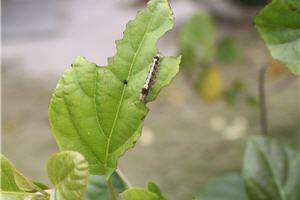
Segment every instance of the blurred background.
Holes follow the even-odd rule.
[[[269,1],[265,0],[170,0],[175,18],[175,28],[159,41],[158,47],[163,55],[184,55],[180,73],[170,86],[163,90],[156,101],[149,104],[150,110],[145,122],[142,136],[134,149],[130,150],[120,160],[120,167],[134,186],[144,186],[148,180],[156,181],[165,194],[172,199],[189,199],[194,195],[200,194],[208,181],[225,173],[240,171],[247,136],[260,133],[258,87],[258,75],[261,68],[268,66],[266,74],[266,88],[270,135],[296,148],[299,136],[299,81],[293,76],[278,62],[272,59],[254,27],[253,18],[258,10]],[[51,134],[47,116],[48,103],[57,81],[64,70],[69,67],[75,57],[81,55],[100,65],[105,65],[107,58],[115,53],[115,40],[120,38],[128,20],[133,19],[137,12],[145,6],[147,0],[117,0],[111,1],[93,0],[2,0],[2,153],[12,161],[20,171],[30,178],[47,182],[46,164],[50,154],[59,151]]]

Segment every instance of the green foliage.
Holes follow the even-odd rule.
[[[139,100],[140,93],[149,70],[149,66],[157,52],[155,45],[158,40],[164,33],[172,28],[173,24],[173,17],[167,0],[151,0],[147,8],[139,13],[135,20],[129,22],[124,33],[123,39],[116,42],[117,46],[117,54],[108,60],[108,66],[104,67],[100,67],[82,57],[77,58],[70,69],[66,70],[57,85],[49,106],[49,118],[53,133],[61,150],[70,150],[79,151],[88,160],[90,173],[97,175],[105,175],[107,180],[116,169],[118,158],[126,152],[129,148],[133,147],[140,134],[144,118],[148,111],[145,103]],[[150,91],[147,101],[151,101],[155,99],[160,89],[168,84],[179,70],[179,66],[180,58],[168,57],[164,57],[161,62],[157,76],[153,87]]]
[[[201,200],[247,200],[247,197],[246,192],[244,186],[243,180],[241,176],[237,174],[229,174],[214,180],[210,181],[202,198],[198,199]]]
[[[149,182],[148,185],[148,190],[141,188],[133,188],[129,189],[122,193],[121,194],[122,200],[167,200],[162,194],[160,190],[156,184],[152,182]]]
[[[279,60],[284,63],[285,63],[289,70],[295,74],[300,75],[300,2],[297,0],[274,0],[269,4],[256,16],[255,21],[256,26],[261,36],[265,42],[271,53],[274,58]]]
[[[1,194],[1,198],[6,199],[24,199],[24,197],[26,197],[31,196],[29,197],[37,196],[36,194],[32,194],[38,191],[42,190],[39,186],[39,184],[35,184],[37,183],[31,181],[18,171],[12,163],[5,157],[1,154],[0,153],[1,166],[0,170],[1,184],[0,192]]]
[[[182,66],[186,69],[190,69],[197,65],[201,63],[205,63],[209,62],[213,59],[215,55],[216,29],[214,21],[211,16],[207,14],[200,13],[193,16],[184,26],[180,35],[181,48],[182,60]]]
[[[154,193],[158,196],[160,200],[167,200],[163,195],[161,191],[160,190],[160,189],[155,183],[150,181],[151,182],[149,182],[147,187],[149,192],[153,192]]]
[[[222,62],[227,63],[231,63],[235,61],[240,55],[239,55],[240,50],[238,42],[233,38],[231,37],[227,37],[223,39],[218,43],[217,54],[217,58]]]
[[[89,182],[87,186],[87,195],[89,199],[90,200],[111,200],[111,195],[110,195],[108,187],[106,183],[105,177],[96,175],[91,175],[89,179]],[[118,194],[122,192],[126,189],[126,187],[119,175],[116,172],[112,174],[111,179],[112,182],[115,189]]]
[[[55,199],[60,200],[80,200],[85,190],[88,180],[89,173],[88,172],[88,163],[85,159],[80,153],[71,151],[64,151],[59,153],[52,155],[48,162],[48,176],[53,184],[55,185]]]
[[[299,189],[300,187],[300,155],[299,153],[272,140],[261,137],[253,137],[248,143],[246,150],[245,157],[243,174],[247,187],[249,200],[300,200],[300,195]]]
[[[2,155],[0,153],[1,159],[1,169],[0,173],[1,177],[1,191],[14,191],[12,192],[22,191],[18,186],[16,183],[15,178],[15,174],[16,170],[12,163],[6,158]]]
[[[300,188],[300,153],[293,150],[271,139],[259,136],[254,136],[248,140],[246,151],[244,157],[244,163],[242,177],[235,175],[226,176],[211,182],[207,187],[205,195],[200,200],[211,200],[215,199],[222,200],[228,200],[232,199],[247,200],[298,200],[300,197],[299,186]]]

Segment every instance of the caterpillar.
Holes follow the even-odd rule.
[[[151,63],[149,71],[147,76],[143,87],[140,93],[140,99],[142,102],[146,102],[146,99],[152,86],[154,83],[156,75],[158,71],[158,69],[160,62],[160,55],[156,55],[153,59],[152,63]]]

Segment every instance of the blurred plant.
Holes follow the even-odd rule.
[[[183,27],[180,36],[180,43],[182,59],[181,65],[183,70],[194,70],[196,66],[209,64],[213,60],[215,56],[216,46],[216,30],[215,23],[212,17],[209,14],[199,13],[189,19]]]
[[[240,50],[239,45],[237,41],[231,37],[225,37],[225,38],[221,40],[218,44],[217,52],[217,56],[218,60],[224,63],[231,63],[237,60],[240,56]]]
[[[231,37],[227,36],[218,41],[216,35],[217,28],[214,19],[209,14],[203,13],[198,13],[189,19],[183,27],[180,36],[180,45],[182,57],[181,67],[186,73],[193,85],[195,83],[197,92],[202,100],[208,103],[215,102],[223,96],[223,78],[220,69],[217,67],[210,67],[215,65],[215,60],[218,60],[222,63],[231,63],[237,60],[240,56],[239,51],[240,51],[238,42]]]
[[[199,200],[208,200],[212,199],[225,200],[231,200],[235,199],[242,200],[297,200],[300,198],[298,190],[300,182],[299,178],[300,174],[300,153],[292,149],[273,140],[263,137],[255,136],[248,141],[244,158],[244,165],[242,175],[232,174],[224,176],[210,182],[207,187],[206,190]]]
[[[244,82],[239,79],[236,79],[231,85],[224,93],[224,98],[228,105],[232,106],[237,105],[238,102],[242,100],[248,105],[253,108],[257,107],[258,102],[257,101],[257,97],[251,94],[248,90],[247,86]]]
[[[258,31],[269,49],[271,54],[273,58],[278,60],[286,65],[291,72],[297,75],[300,75],[300,2],[297,0],[274,0],[260,11],[258,15],[255,18],[255,24]],[[265,83],[265,78],[267,71],[268,66],[264,66],[260,71],[259,85],[260,99],[260,106],[261,116],[260,114],[261,121],[262,133],[268,134],[267,111],[266,106]],[[280,67],[276,67],[277,69]]]
[[[208,186],[204,195],[200,198],[201,200],[214,199],[227,200],[231,199],[252,200],[296,200],[300,199],[299,187],[300,185],[300,153],[274,140],[263,137],[254,137],[248,141],[245,154],[243,172],[241,176],[236,175],[232,175],[221,178],[211,182]],[[256,25],[263,38],[270,50],[273,57],[285,63],[292,73],[300,74],[300,64],[299,66],[300,50],[299,30],[300,24],[300,2],[295,0],[274,0],[260,12],[255,19]],[[280,62],[273,60],[270,65],[263,66],[260,71],[259,78],[261,122],[262,130],[262,134],[268,134],[267,117],[267,113],[265,95],[265,77],[272,78],[277,78],[285,74],[285,70]],[[234,191],[230,190],[234,187]]]

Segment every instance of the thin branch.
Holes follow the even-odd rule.
[[[111,195],[111,199],[113,200],[117,200],[116,194],[114,188],[113,184],[111,180],[111,177],[108,181],[107,179],[107,184]]]
[[[264,135],[268,135],[268,120],[267,109],[266,100],[266,96],[265,92],[266,92],[265,88],[265,84],[266,72],[268,68],[269,65],[266,65],[262,67],[259,72],[259,96],[260,114],[261,134]]]

